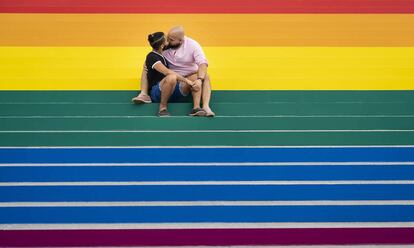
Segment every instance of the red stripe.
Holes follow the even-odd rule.
[[[169,245],[173,246],[220,245],[320,245],[329,244],[333,245],[352,244],[414,244],[414,228],[311,228],[304,228],[302,229],[174,229],[148,230],[144,229],[136,230],[16,230],[0,231],[0,246],[14,247],[79,246],[162,246]]]
[[[0,3],[0,12],[5,13],[414,13],[414,0],[258,0],[212,0],[200,2],[201,1],[187,0],[161,1],[146,0],[2,0]]]

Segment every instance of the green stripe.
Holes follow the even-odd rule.
[[[191,103],[170,104],[170,113],[181,118],[155,118],[159,104],[139,105],[130,104],[130,99],[137,93],[132,91],[2,91],[0,94],[0,130],[172,130],[333,130],[414,129],[414,117],[395,117],[399,115],[414,115],[414,91],[218,91],[213,93],[212,106],[218,117],[214,118],[195,118],[185,117],[191,109]],[[279,133],[171,133],[116,133],[0,133],[0,146],[173,146],[212,145],[247,146],[268,145],[414,145],[414,132],[383,132]],[[99,117],[100,118],[51,118],[46,116],[64,117],[71,116]],[[14,118],[10,116],[42,116],[47,118]],[[387,117],[362,117],[374,115],[387,115]],[[256,117],[258,116],[280,116],[274,118]],[[321,117],[292,117],[296,115]],[[358,114],[358,118],[344,117]],[[103,118],[98,116],[116,116],[113,118]]]
[[[316,102],[354,101],[371,102],[379,101],[390,102],[414,102],[414,91],[331,91],[310,90],[306,91],[213,91],[212,100],[214,102],[252,103],[253,102],[259,103],[266,102],[286,101],[291,102],[307,102],[311,101]],[[43,102],[98,102],[102,103],[121,102],[128,102],[138,93],[135,91],[0,91],[0,103],[11,102],[24,102],[28,103]]]
[[[225,118],[194,118],[190,117],[186,118],[141,118],[136,118],[67,118],[27,119],[1,119],[0,124],[0,130],[250,130],[273,130],[280,129],[284,130],[307,129],[329,130],[348,129],[354,130],[357,129],[367,130],[378,129],[398,129],[403,130],[410,129],[414,129],[414,117],[406,118],[399,117],[385,118],[374,117],[370,118],[305,118],[301,117],[291,118],[273,118],[253,117],[237,118],[233,117]]]
[[[414,115],[414,102],[409,103],[252,103],[248,104],[238,103],[220,103],[212,104],[213,109],[217,115],[228,116],[235,116],[280,115]],[[33,104],[17,104],[2,104],[0,107],[0,115],[3,116],[69,116],[73,115],[94,116],[116,115],[139,116],[152,116],[156,115],[158,108],[158,104],[143,105],[139,106],[131,104]],[[172,115],[187,115],[191,109],[191,105],[186,103],[170,104],[169,109]]]
[[[403,132],[391,133],[372,132],[368,133],[0,133],[0,146],[207,146],[211,145],[218,146],[222,145],[235,146],[242,146],[301,145],[414,145],[414,132]]]

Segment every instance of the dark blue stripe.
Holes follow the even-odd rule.
[[[7,167],[0,167],[0,182],[48,182],[71,181],[180,181],[249,181],[254,180],[258,181],[271,180],[414,180],[414,165],[391,165],[371,166],[367,165],[337,166],[330,165],[326,166],[308,165],[310,166],[63,166]]]
[[[254,200],[414,200],[414,185],[225,185],[200,185],[196,186],[192,185],[176,186],[166,185],[168,186],[24,186],[0,187],[0,202],[28,201],[99,201],[176,201],[241,200],[245,201]]]
[[[89,148],[81,149],[77,148],[51,149],[28,149],[22,148],[4,149],[0,149],[0,163],[130,163],[161,162],[310,162],[318,162],[375,161],[393,161],[397,162],[414,161],[414,148],[403,147],[401,148],[188,148],[184,149],[176,148]]]
[[[179,223],[190,222],[194,223],[211,222],[405,222],[414,221],[414,206],[407,206],[397,205],[395,206],[243,206],[183,207],[12,207],[2,208],[0,212],[0,223],[4,224],[21,223]]]

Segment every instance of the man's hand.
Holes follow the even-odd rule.
[[[202,81],[198,79],[193,82],[194,84],[194,86],[192,88],[197,92],[201,90],[202,82]]]

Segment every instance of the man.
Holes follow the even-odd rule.
[[[207,117],[211,117],[215,116],[214,112],[210,109],[211,87],[210,79],[207,73],[208,62],[204,53],[200,45],[194,40],[185,36],[183,27],[178,26],[171,29],[168,34],[168,45],[167,49],[163,51],[162,55],[166,58],[169,64],[169,68],[173,71],[197,84],[201,83],[202,85],[201,93],[202,103],[202,107],[205,112]],[[134,103],[151,103],[152,101],[149,93],[146,70],[144,69],[142,73],[141,82],[141,92],[137,97],[133,98]]]

